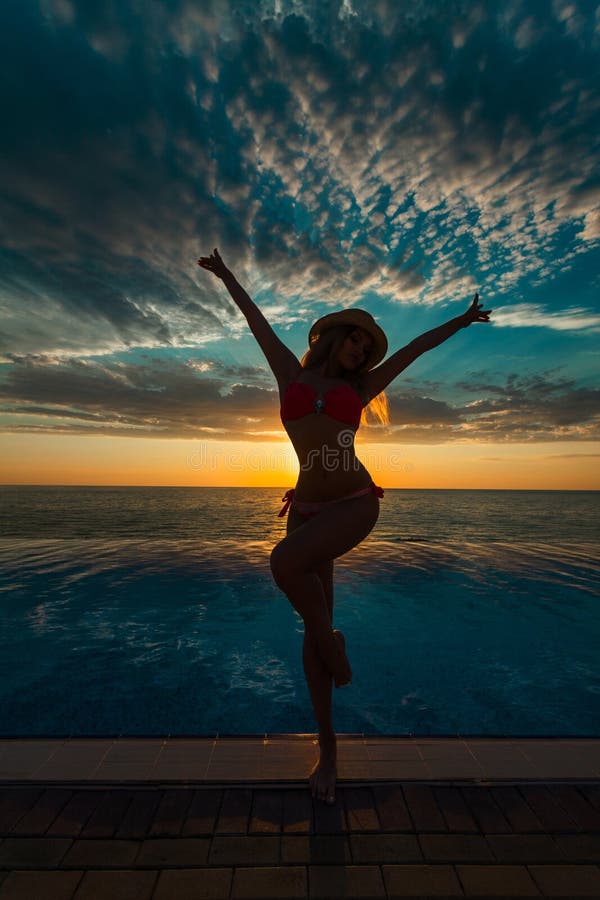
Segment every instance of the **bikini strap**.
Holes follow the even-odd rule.
[[[284,505],[280,512],[278,513],[278,517],[284,517],[288,510],[295,496],[295,489],[288,489],[282,498]],[[384,494],[384,489],[372,482],[371,489],[373,493],[380,498],[383,498]]]
[[[295,493],[295,489],[288,489],[282,498],[282,501],[284,501],[284,505],[281,511],[277,515],[281,517],[285,516],[294,497]]]

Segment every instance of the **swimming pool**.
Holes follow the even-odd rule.
[[[302,666],[302,620],[272,582],[267,561],[273,540],[189,539],[4,539],[0,543],[0,582],[3,616],[0,692],[1,735],[194,735],[314,732],[316,728]],[[541,541],[387,541],[373,537],[336,563],[335,625],[343,630],[354,675],[352,685],[334,691],[334,728],[342,733],[442,735],[599,735],[600,729],[598,562],[596,544],[582,541],[562,546]]]

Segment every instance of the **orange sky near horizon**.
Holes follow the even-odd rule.
[[[600,214],[598,186],[598,4],[574,0],[498,3],[404,3],[346,0],[342,3],[276,2],[86,3],[76,0],[47,0],[2,5],[5,114],[2,128],[3,266],[0,272],[0,485],[272,486],[277,497],[297,481],[298,463],[281,421],[281,372],[296,376],[314,323],[340,310],[365,309],[388,338],[380,372],[367,379],[374,390],[386,389],[389,423],[366,422],[356,439],[357,454],[383,489],[600,490],[600,291]],[[273,329],[273,344],[233,282],[197,264],[216,247],[224,264]],[[333,386],[351,375],[344,354],[309,371]],[[475,296],[490,316],[472,316]]]
[[[0,437],[1,484],[91,485],[292,487],[297,480],[298,464],[291,444],[284,442],[226,442],[199,440],[59,435],[4,434]],[[498,444],[477,442],[430,445],[417,444],[395,445],[356,442],[357,455],[369,470],[375,482],[385,488],[442,489],[489,489],[600,490],[600,443],[550,442],[531,444]]]

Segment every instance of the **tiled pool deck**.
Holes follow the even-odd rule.
[[[338,782],[336,804],[330,807],[311,798],[306,777],[318,755],[315,735],[263,735],[242,737],[178,738],[0,739],[0,900],[104,900],[195,900],[199,898],[266,898],[525,897],[600,898],[600,738],[457,738],[338,736]]]

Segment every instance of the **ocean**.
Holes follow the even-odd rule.
[[[285,518],[277,518],[284,489],[2,486],[0,490],[0,735],[9,736],[208,735],[316,732],[316,728],[302,666],[302,620],[271,580],[269,550],[285,536]],[[344,632],[353,672],[352,685],[334,691],[334,726],[339,733],[392,735],[599,736],[600,728],[599,492],[566,491],[386,490],[376,528],[362,544],[336,562],[334,624]]]

